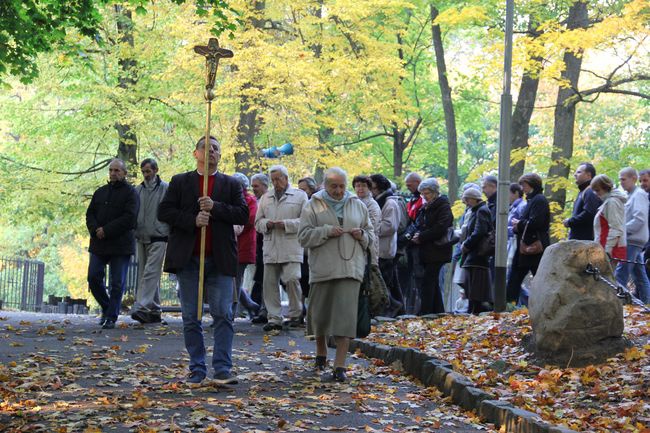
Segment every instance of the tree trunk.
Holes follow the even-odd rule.
[[[118,121],[114,125],[118,134],[118,148],[117,157],[123,160],[127,167],[130,177],[135,177],[136,171],[138,165],[137,154],[137,149],[138,145],[137,136],[131,123]],[[117,27],[120,43],[125,43],[132,47],[134,46],[132,12],[120,5],[115,5],[114,8],[116,16]],[[119,66],[118,79],[118,86],[128,92],[132,89],[137,82],[137,73],[136,68],[137,64],[134,58],[130,57],[124,57],[120,54],[118,61]]]
[[[430,5],[430,9],[432,28],[432,37],[435,53],[438,78],[442,99],[442,103],[444,115],[448,147],[448,194],[449,198],[452,203],[456,201],[458,194],[459,181],[458,174],[458,151],[457,134],[454,109],[451,94],[451,89],[447,77],[447,72],[444,54],[444,49],[440,27],[433,24],[439,12],[433,5]]]
[[[399,179],[402,177],[403,167],[403,155],[405,148],[404,141],[405,135],[404,131],[400,130],[396,125],[393,125],[393,176],[395,179]]]
[[[554,126],[553,147],[551,157],[551,165],[549,169],[545,193],[551,202],[555,202],[560,206],[555,208],[554,216],[562,212],[566,199],[566,190],[563,186],[554,190],[553,185],[555,181],[568,178],[570,169],[570,160],[573,155],[573,141],[577,99],[575,98],[579,80],[582,57],[571,52],[565,52],[564,57],[565,69],[561,75],[561,80],[569,85],[563,85],[559,88],[554,116]],[[577,0],[570,8],[567,24],[568,29],[586,28],[588,24],[588,16],[587,3]]]
[[[530,121],[533,113],[539,84],[539,73],[542,68],[542,58],[535,56],[530,58],[534,63],[534,68],[529,69],[524,72],[518,93],[518,97],[512,119],[512,134],[511,153],[516,151],[522,155],[522,159],[515,163],[511,164],[510,177],[511,182],[518,182],[518,179],[523,175],[525,167],[525,153],[528,145]],[[530,20],[528,28],[529,33],[536,37],[540,35],[536,30],[537,24]]]
[[[257,153],[255,146],[255,138],[260,128],[260,120],[258,116],[258,112],[256,108],[257,102],[247,95],[247,90],[255,86],[251,81],[244,83],[240,97],[240,106],[239,119],[237,127],[237,147],[235,150],[235,159],[236,169],[248,176],[253,175],[254,168],[251,160]],[[254,11],[254,15],[250,21],[250,26],[256,29],[262,29],[264,25],[263,15],[265,7],[265,0],[256,0],[253,5]]]

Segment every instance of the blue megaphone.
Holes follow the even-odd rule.
[[[293,145],[289,142],[288,142],[279,147],[273,146],[269,148],[262,149],[261,154],[263,157],[270,158],[276,158],[287,155],[293,155],[294,151]]]

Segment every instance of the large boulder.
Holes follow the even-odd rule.
[[[545,250],[538,270],[532,282],[529,299],[529,313],[533,331],[530,345],[542,358],[559,363],[573,360],[574,365],[601,361],[624,348],[626,344],[621,337],[624,328],[622,303],[612,288],[602,281],[598,281],[584,271],[589,263],[598,268],[603,276],[610,281],[615,281],[609,260],[602,247],[597,243],[589,241],[572,241],[558,242]]]

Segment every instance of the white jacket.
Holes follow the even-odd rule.
[[[366,252],[374,237],[373,227],[370,221],[367,208],[357,197],[352,195],[344,204],[343,213],[343,229],[361,228],[364,233],[361,240],[354,239],[350,233],[344,233],[339,237],[330,237],[330,233],[333,227],[341,226],[335,213],[321,197],[322,191],[314,194],[302,213],[299,234],[299,238],[302,245],[310,250],[308,255],[310,275],[308,281],[312,283],[345,278],[351,278],[362,282],[366,263]]]
[[[626,197],[624,192],[614,189],[605,197],[594,218],[594,240],[602,245],[607,253],[617,258],[621,258],[622,250],[626,249],[625,210]],[[615,251],[620,249],[621,252]]]
[[[266,264],[296,262],[303,263],[303,249],[300,245],[297,236],[300,223],[300,214],[308,199],[304,191],[289,186],[279,200],[275,198],[275,190],[270,190],[262,196],[258,203],[258,208],[255,220],[255,230],[264,235],[263,252],[263,262]],[[276,228],[269,230],[266,223],[271,220],[284,222],[284,230]]]
[[[397,231],[399,227],[401,210],[398,201],[400,197],[394,196],[389,196],[385,201],[383,208],[381,208],[381,221],[378,227],[375,227],[376,235],[378,239],[378,256],[382,259],[392,259],[396,256],[397,250]]]
[[[639,247],[644,247],[647,242],[649,237],[648,220],[649,205],[648,194],[638,186],[628,195],[627,201],[625,204],[625,216],[626,224],[627,244]]]

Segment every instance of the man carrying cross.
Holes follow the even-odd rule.
[[[203,191],[205,143],[204,136],[197,143],[193,154],[197,164],[196,170],[176,175],[171,180],[167,193],[159,206],[158,219],[171,226],[164,267],[165,272],[176,273],[179,284],[185,346],[190,356],[188,383],[201,383],[208,373],[205,361],[206,352],[201,321],[197,309],[204,303],[198,296],[200,252],[200,233],[202,227],[207,227],[205,250],[204,284],[211,315],[214,320],[214,345],[212,361],[215,382],[222,384],[237,384],[237,378],[231,374],[232,362],[231,356],[234,331],[233,326],[233,282],[237,269],[237,248],[233,225],[244,225],[248,220],[248,208],[239,182],[233,178],[217,171],[221,151],[219,142],[212,136],[209,140],[208,178],[208,191]]]

